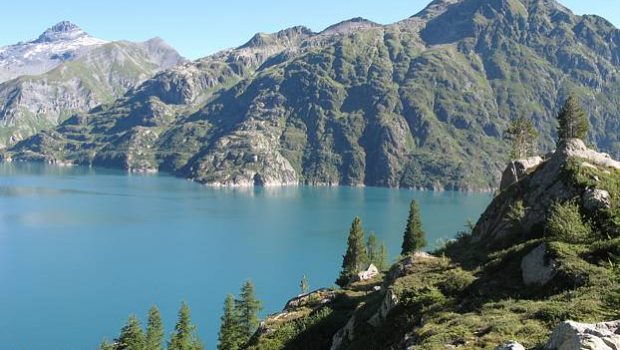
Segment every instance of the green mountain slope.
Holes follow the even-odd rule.
[[[281,313],[268,317],[244,349],[356,349],[505,349],[497,347],[508,341],[517,341],[529,349],[612,349],[617,343],[617,328],[598,332],[585,330],[580,337],[562,337],[556,326],[568,320],[594,323],[618,318],[619,314],[618,292],[620,288],[617,265],[620,246],[619,215],[620,162],[588,149],[580,140],[571,140],[548,159],[530,168],[521,180],[504,188],[493,201],[471,232],[462,234],[433,255],[420,252],[403,257],[384,275],[337,290],[322,290],[293,299]]]
[[[121,41],[104,44],[91,50],[74,60],[68,60],[48,72],[38,75],[30,76],[26,75],[0,84],[0,148],[12,145],[44,129],[53,128],[75,113],[83,113],[103,103],[112,102],[124,94],[132,87],[142,82],[160,70],[171,67],[182,61],[180,56],[162,40],[156,38],[143,43],[136,43]]]
[[[620,54],[620,31],[599,16],[576,16],[553,0],[435,0],[420,14],[386,27],[361,19],[343,22],[316,34],[300,26],[270,35],[260,33],[244,46],[211,56],[158,75],[119,100],[69,120],[55,130],[43,133],[17,145],[10,152],[15,158],[74,162],[142,170],[164,170],[212,185],[276,185],[296,183],[394,186],[437,189],[484,190],[496,187],[508,151],[500,139],[511,118],[521,116],[530,117],[541,132],[540,148],[544,151],[552,149],[555,110],[571,90],[583,96],[593,126],[590,141],[608,152],[618,155],[618,102]]]

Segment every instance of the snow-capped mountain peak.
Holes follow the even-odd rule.
[[[59,41],[68,40],[74,40],[81,37],[88,36],[88,34],[78,26],[68,21],[62,21],[53,26],[49,28],[43,33],[33,42],[39,43]]]
[[[79,58],[88,52],[109,42],[90,36],[78,26],[68,21],[62,21],[49,28],[35,40],[3,47],[0,47],[0,83],[24,75],[36,75],[44,73],[56,67],[61,63]]]

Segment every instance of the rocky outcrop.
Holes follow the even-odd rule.
[[[588,210],[594,211],[595,210],[607,209],[611,208],[611,197],[608,191],[599,189],[587,189],[582,198],[583,206]]]
[[[364,271],[359,272],[355,277],[355,281],[367,281],[372,279],[378,276],[380,272],[379,271],[377,267],[373,264],[369,264],[371,265]]]
[[[498,346],[498,347],[495,348],[495,350],[525,350],[525,347],[519,343],[514,341],[511,341]]]
[[[380,306],[376,313],[368,320],[369,324],[374,327],[379,327],[385,320],[387,316],[392,309],[397,306],[399,302],[398,298],[392,289],[388,289]]]
[[[316,304],[320,305],[328,303],[332,301],[336,296],[336,292],[330,289],[324,288],[315,291],[300,295],[296,297],[289,300],[284,308],[284,312],[290,311],[303,306],[307,306],[311,304],[316,305]]]
[[[559,145],[558,149],[543,162],[536,165],[536,170],[520,177],[519,181],[507,187],[496,197],[475,226],[473,238],[475,242],[482,242],[486,245],[500,244],[508,237],[516,233],[524,237],[538,233],[532,232],[534,227],[544,224],[549,209],[554,202],[561,201],[583,195],[582,201],[592,208],[604,208],[610,205],[608,193],[595,189],[584,191],[584,189],[576,188],[570,183],[566,183],[562,174],[566,165],[572,160],[582,165],[587,162],[588,166],[607,171],[611,169],[620,169],[620,162],[614,160],[607,154],[588,149],[582,141],[577,139],[571,139]],[[517,202],[520,202],[524,210],[523,217],[519,218],[518,229],[515,230],[514,223],[510,216]],[[507,170],[509,177],[514,173]],[[538,160],[534,160],[531,164],[536,164]]]
[[[352,341],[354,338],[354,331],[356,322],[356,318],[355,313],[349,320],[343,328],[342,328],[333,336],[332,343],[330,350],[336,350],[340,349],[340,348],[343,343]]]
[[[547,257],[547,243],[542,243],[525,256],[522,259],[521,264],[522,278],[525,285],[534,285],[541,286],[547,284],[556,275],[556,268],[554,260]]]
[[[566,321],[556,327],[550,337],[545,349],[550,350],[616,350],[620,349],[620,321],[592,324],[579,323],[571,321]]]
[[[539,156],[536,156],[525,159],[511,161],[503,172],[502,177],[500,183],[500,191],[505,190],[506,188],[522,179],[524,176],[536,169],[539,165],[543,163],[543,158]]]

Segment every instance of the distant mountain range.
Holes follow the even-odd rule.
[[[554,0],[435,0],[417,15],[390,25],[380,25],[360,18],[342,22],[318,33],[300,26],[272,34],[257,34],[247,44],[192,62],[186,62],[159,73],[115,100],[108,94],[103,104],[86,113],[77,113],[54,129],[43,132],[16,145],[6,154],[16,159],[77,163],[126,168],[135,171],[165,171],[213,185],[343,184],[465,190],[484,190],[494,188],[507,158],[507,147],[501,136],[511,119],[521,115],[532,119],[541,133],[540,147],[543,151],[554,148],[555,112],[570,91],[578,93],[589,111],[592,128],[589,142],[617,156],[620,151],[619,133],[620,125],[620,30],[598,16],[577,16]]]
[[[134,43],[122,41],[110,42],[92,37],[71,22],[60,22],[47,30],[35,40],[0,48],[0,147],[10,145],[31,135],[42,129],[52,128],[74,113],[85,112],[101,103],[113,101],[124,94],[128,89],[145,80],[160,70],[171,67],[183,61],[182,57],[162,40],[157,38],[143,43]]]

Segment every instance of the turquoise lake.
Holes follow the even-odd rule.
[[[312,288],[331,287],[338,274],[350,224],[355,216],[361,216],[366,233],[373,231],[387,244],[392,258],[398,254],[410,200],[414,198],[420,202],[425,230],[431,243],[451,238],[471,220],[476,220],[492,198],[490,194],[440,193],[378,188],[311,187],[239,189],[214,189],[166,175],[130,175],[122,171],[78,167],[62,168],[32,164],[0,164],[0,343],[5,350],[94,350],[103,338],[114,339],[129,314],[137,314],[144,322],[149,306],[159,305],[168,331],[173,327],[179,305],[183,300],[189,304],[201,338],[210,350],[215,348],[222,304],[227,293],[237,293],[244,280],[252,279],[264,304],[263,315],[280,311],[288,299],[298,294],[301,276],[307,274]]]

